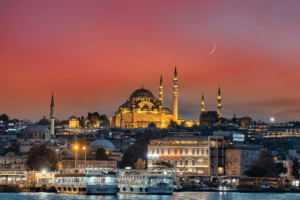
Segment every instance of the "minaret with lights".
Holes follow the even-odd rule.
[[[173,108],[173,121],[177,122],[178,120],[178,87],[177,83],[178,85],[177,73],[176,64],[175,67],[174,77],[173,84],[174,82],[173,92],[174,90],[173,95],[174,99]]]
[[[159,95],[159,100],[161,101],[161,105],[163,108],[163,85],[162,74],[160,80]]]
[[[205,113],[205,104],[204,99],[204,95],[202,92],[202,97],[201,110],[201,114],[204,113]]]
[[[54,112],[54,102],[53,91],[52,94],[52,98],[50,108],[50,131],[53,138],[54,138],[54,125],[55,121]]]
[[[219,84],[218,97],[217,101],[218,103],[218,107],[217,105],[218,113],[218,117],[220,120],[221,116],[221,107],[222,109],[221,102],[221,95],[220,86]]]

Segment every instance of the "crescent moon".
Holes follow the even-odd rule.
[[[215,51],[216,47],[216,45],[214,41],[213,40],[214,46],[214,47],[212,51],[209,53],[205,55],[210,55],[211,54]]]

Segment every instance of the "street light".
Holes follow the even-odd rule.
[[[58,159],[58,155],[59,149],[55,149],[55,150],[57,153],[57,161]]]
[[[106,151],[106,153],[108,154],[107,161],[109,156],[109,151]]]
[[[78,147],[76,144],[75,147],[74,147],[76,151],[75,162],[75,169],[76,167],[77,155],[77,151]]]
[[[85,151],[85,169],[86,167],[86,148],[87,147],[83,146],[83,150]]]

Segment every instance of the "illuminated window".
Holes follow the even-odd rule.
[[[221,174],[225,173],[224,172],[223,167],[219,167],[218,169],[218,173]]]

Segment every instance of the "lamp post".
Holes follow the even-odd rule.
[[[85,169],[86,167],[86,147],[84,145],[83,149],[85,152]]]
[[[78,147],[76,144],[75,147],[74,147],[76,151],[75,162],[75,169],[76,167],[77,155],[77,151]]]
[[[55,150],[57,153],[57,161],[58,159],[58,155],[59,149],[55,149]]]
[[[109,151],[106,151],[107,155],[108,155],[107,160],[108,160],[109,155]]]

